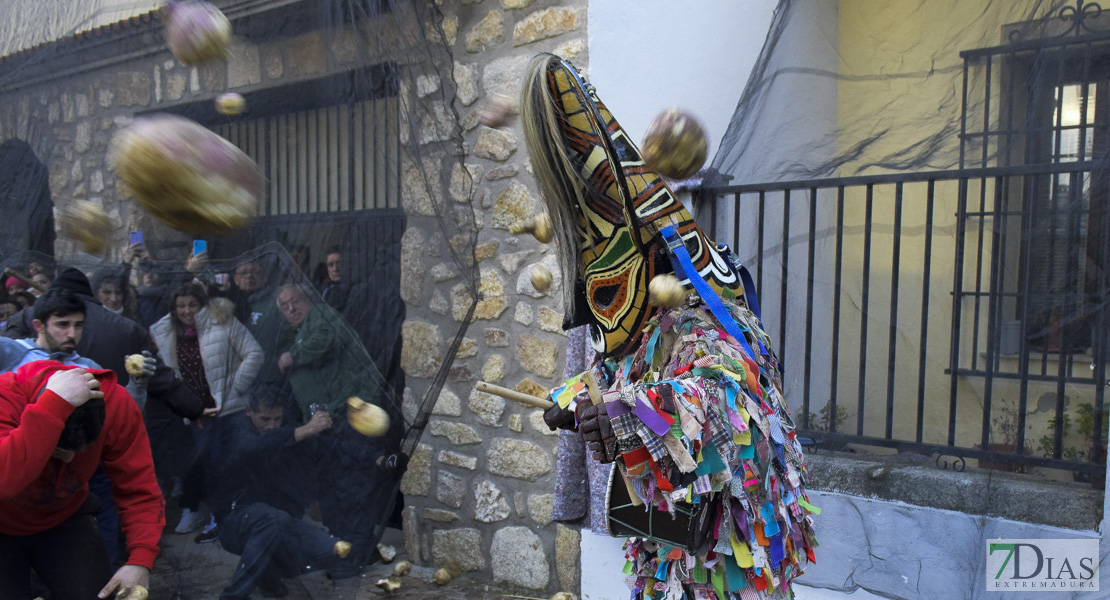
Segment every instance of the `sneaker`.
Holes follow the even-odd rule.
[[[195,531],[204,525],[205,519],[205,515],[200,512],[185,508],[182,513],[179,523],[175,528],[175,532],[181,534],[186,534]]]
[[[193,539],[197,543],[205,543],[217,540],[219,535],[218,526],[213,516],[211,516],[209,522],[199,534]]]

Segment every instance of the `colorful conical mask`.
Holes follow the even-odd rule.
[[[566,311],[564,329],[589,323],[594,348],[608,357],[627,354],[640,343],[641,332],[653,309],[648,300],[648,284],[657,274],[673,272],[671,256],[659,230],[674,225],[698,272],[718,294],[727,289],[740,296],[743,287],[722,246],[718,248],[705,236],[686,209],[658,175],[645,166],[639,150],[597,96],[594,89],[569,62],[547,53],[534,58],[525,76],[521,105],[522,121],[534,171],[553,223],[565,278],[574,282],[564,287]]]

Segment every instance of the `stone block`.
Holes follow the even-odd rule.
[[[438,416],[452,416],[456,417],[461,416],[461,401],[457,394],[456,394],[446,387],[442,387],[431,414]]]
[[[166,75],[166,98],[172,101],[180,100],[183,96],[186,88],[186,76],[182,73],[174,73]]]
[[[459,518],[457,514],[451,511],[431,508],[424,508],[423,517],[425,520],[437,522],[451,522],[456,520]],[[414,507],[406,507],[410,509]]]
[[[565,59],[572,61],[576,60],[586,50],[586,41],[583,39],[575,39],[563,43],[556,47],[553,53]]]
[[[513,45],[518,46],[553,37],[578,29],[581,23],[580,13],[576,8],[554,7],[532,13],[516,24],[513,31]]]
[[[491,383],[498,383],[505,378],[506,363],[505,358],[497,353],[489,356],[482,370],[482,380]]]
[[[481,296],[475,311],[475,319],[497,319],[507,307],[504,283],[499,273],[493,270],[482,272],[479,289]]]
[[[538,311],[538,324],[541,330],[554,333],[565,334],[562,329],[563,314],[547,306],[541,306]]]
[[[462,106],[468,106],[474,103],[478,98],[480,94],[479,89],[479,68],[477,64],[464,64],[455,62],[453,72],[456,85],[456,98]]]
[[[434,289],[431,297],[428,303],[428,309],[438,315],[445,316],[449,314],[451,309],[448,301],[442,290],[438,289]]]
[[[457,351],[456,360],[469,358],[477,355],[478,351],[477,342],[473,339],[464,337]]]
[[[514,321],[526,326],[530,326],[533,322],[534,318],[534,313],[530,304],[526,302],[518,302],[515,309],[514,316]]]
[[[540,537],[528,528],[522,527],[505,527],[494,534],[490,552],[490,561],[495,581],[500,581],[536,590],[543,590],[548,586],[550,571],[547,556]]]
[[[469,165],[455,164],[452,171],[449,187],[449,192],[452,198],[455,202],[464,203],[470,202],[474,191],[477,187],[482,177],[482,167],[479,165]]]
[[[529,515],[533,521],[542,526],[549,524],[552,521],[554,494],[541,494],[539,495],[532,495],[528,497],[527,503]]]
[[[419,522],[416,513],[416,507],[412,506],[407,506],[402,511],[402,525],[407,557],[411,562],[419,564],[421,561],[421,552],[419,540]]]
[[[482,87],[487,95],[500,95],[505,97],[515,109],[517,105],[522,79],[526,69],[531,59],[531,53],[513,56],[505,57],[494,60],[484,66],[482,76]]]
[[[520,9],[525,8],[531,5],[535,0],[501,0],[501,4],[503,8],[508,9]]]
[[[522,432],[523,428],[523,420],[521,416],[517,414],[514,414],[509,416],[509,426],[510,430],[516,433]]]
[[[438,283],[456,278],[459,274],[457,268],[449,263],[439,263],[431,268],[429,272],[435,282]]]
[[[127,107],[136,106],[149,106],[152,99],[152,83],[149,75],[143,72],[121,72],[116,75],[117,102],[119,106]]]
[[[406,303],[418,306],[423,304],[424,288],[424,280],[427,266],[426,245],[426,235],[422,229],[415,227],[410,227],[403,233],[401,241],[401,256],[400,293],[401,297]]]
[[[456,508],[460,508],[462,504],[465,492],[465,486],[463,481],[460,477],[442,470],[438,474],[438,479],[436,489],[436,499],[443,504]]]
[[[403,340],[401,362],[402,368],[408,376],[427,379],[434,376],[442,363],[443,358],[439,331],[437,326],[421,321],[406,321],[402,326],[402,336]]]
[[[554,343],[532,335],[525,334],[518,337],[517,348],[517,362],[524,370],[544,378],[554,377],[556,370],[556,364],[557,349]]]
[[[482,438],[473,427],[462,423],[438,421],[430,421],[428,432],[433,436],[438,437],[446,437],[455,446],[477,444],[482,443]],[[412,469],[410,460],[409,471]]]
[[[403,207],[408,215],[427,216],[436,216],[434,198],[442,197],[438,174],[441,164],[438,159],[429,159],[425,165],[425,169],[430,175],[426,181],[422,170],[412,163],[405,163],[402,174],[402,201]]]
[[[430,102],[429,109],[423,117],[421,124],[419,143],[423,145],[434,142],[449,141],[454,134],[455,116],[448,105],[442,101]]]
[[[416,77],[416,92],[418,98],[424,98],[439,91],[441,83],[440,77],[435,74],[423,74]]]
[[[462,364],[464,365],[454,365],[449,369],[448,380],[454,383],[464,383],[474,381],[478,378],[477,377],[472,368],[468,365]]]
[[[75,150],[79,153],[85,153],[92,147],[92,124],[87,120],[83,120],[77,123],[74,144]]]
[[[474,297],[471,293],[470,288],[466,285],[460,283],[452,288],[451,293],[451,308],[453,320],[457,322],[462,322],[466,317],[471,305],[474,301]]]
[[[475,505],[474,514],[477,521],[489,523],[505,520],[509,515],[511,510],[502,492],[496,485],[489,481],[480,481],[474,488]]]
[[[465,50],[470,53],[478,53],[501,44],[505,41],[504,32],[504,21],[500,11],[491,11],[465,35]]]
[[[492,221],[493,227],[500,229],[508,229],[531,218],[535,211],[535,205],[526,187],[514,180],[494,201]]]
[[[486,175],[487,180],[492,181],[510,178],[516,176],[518,172],[518,169],[516,165],[509,164],[492,169]]]
[[[550,389],[537,383],[530,379],[525,379],[512,388],[516,391],[527,394],[540,397],[548,396]]]
[[[474,156],[500,162],[506,161],[517,149],[517,142],[515,134],[511,130],[503,129],[495,129],[483,126],[479,129],[479,133],[472,152]]]
[[[432,549],[432,559],[437,564],[444,564],[451,560],[456,560],[465,571],[474,571],[486,568],[486,563],[482,549],[481,534],[478,529],[470,528],[438,530],[433,532]]]
[[[227,73],[228,87],[235,88],[259,84],[262,80],[260,55],[258,47],[252,44],[235,44],[231,47],[227,63]]]
[[[499,257],[500,265],[505,272],[509,274],[515,273],[532,253],[532,249],[519,252],[511,253],[502,253]]]
[[[533,443],[523,440],[508,438],[497,438],[492,441],[487,453],[487,461],[490,473],[503,476],[533,481],[546,474],[551,470],[551,454],[543,448]]]
[[[456,43],[458,30],[458,16],[452,16],[450,17],[444,18],[441,25],[446,43],[449,47],[453,47]]]
[[[431,474],[430,470],[432,453],[432,447],[424,444],[419,444],[410,459],[405,473],[402,478],[401,485],[401,490],[405,495],[416,496],[427,496],[431,487]]]
[[[499,242],[494,241],[476,246],[474,250],[474,258],[478,263],[493,258],[496,254],[499,247]]]
[[[506,401],[504,398],[473,389],[470,394],[469,399],[468,409],[479,417],[480,421],[485,424],[496,427],[500,426],[500,422],[505,408]]]
[[[558,436],[558,430],[551,430],[543,420],[543,410],[537,410],[529,413],[528,416],[529,424],[533,430],[543,435],[550,436]]]
[[[461,468],[473,471],[477,469],[477,457],[462,454],[445,450],[439,452],[438,459],[440,463],[449,466]]]
[[[281,56],[277,53],[273,53],[268,55],[265,59],[265,66],[266,74],[269,79],[280,79],[284,74],[284,63]]]
[[[291,75],[308,75],[322,73],[326,68],[326,54],[324,46],[322,30],[314,30],[289,40],[287,47],[288,65]]]
[[[556,540],[555,560],[560,589],[576,589],[580,583],[578,567],[580,553],[581,533],[576,529],[561,524],[557,525]]]
[[[484,330],[485,336],[485,342],[488,347],[508,347],[508,332],[502,329],[496,328],[488,328]]]

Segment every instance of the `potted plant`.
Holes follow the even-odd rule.
[[[999,408],[992,418],[992,433],[997,431],[997,437],[992,437],[993,441],[988,444],[986,450],[996,452],[1015,455],[1028,454],[1031,450],[1028,444],[1019,451],[1017,444],[1017,432],[1019,421],[1019,412],[1016,407],[1002,399],[998,404]],[[1011,472],[1024,473],[1028,472],[1028,466],[1004,459],[979,458],[978,462],[980,468]],[[981,444],[976,444],[974,448],[983,449]]]

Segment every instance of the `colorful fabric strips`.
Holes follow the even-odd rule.
[[[603,394],[622,456],[617,465],[648,511],[674,512],[677,502],[691,503],[708,512],[709,538],[702,548],[682,548],[657,539],[631,538],[626,543],[627,570],[634,598],[671,600],[791,598],[790,581],[801,574],[803,565],[814,560],[813,548],[817,546],[810,515],[820,511],[810,503],[805,490],[806,470],[782,393],[781,377],[770,341],[756,318],[742,303],[725,299],[724,306],[735,322],[724,328],[705,304],[658,311],[646,327],[636,355],[601,365],[611,370]],[[572,380],[553,394],[560,405],[581,397]],[[752,356],[753,347],[764,354]]]

